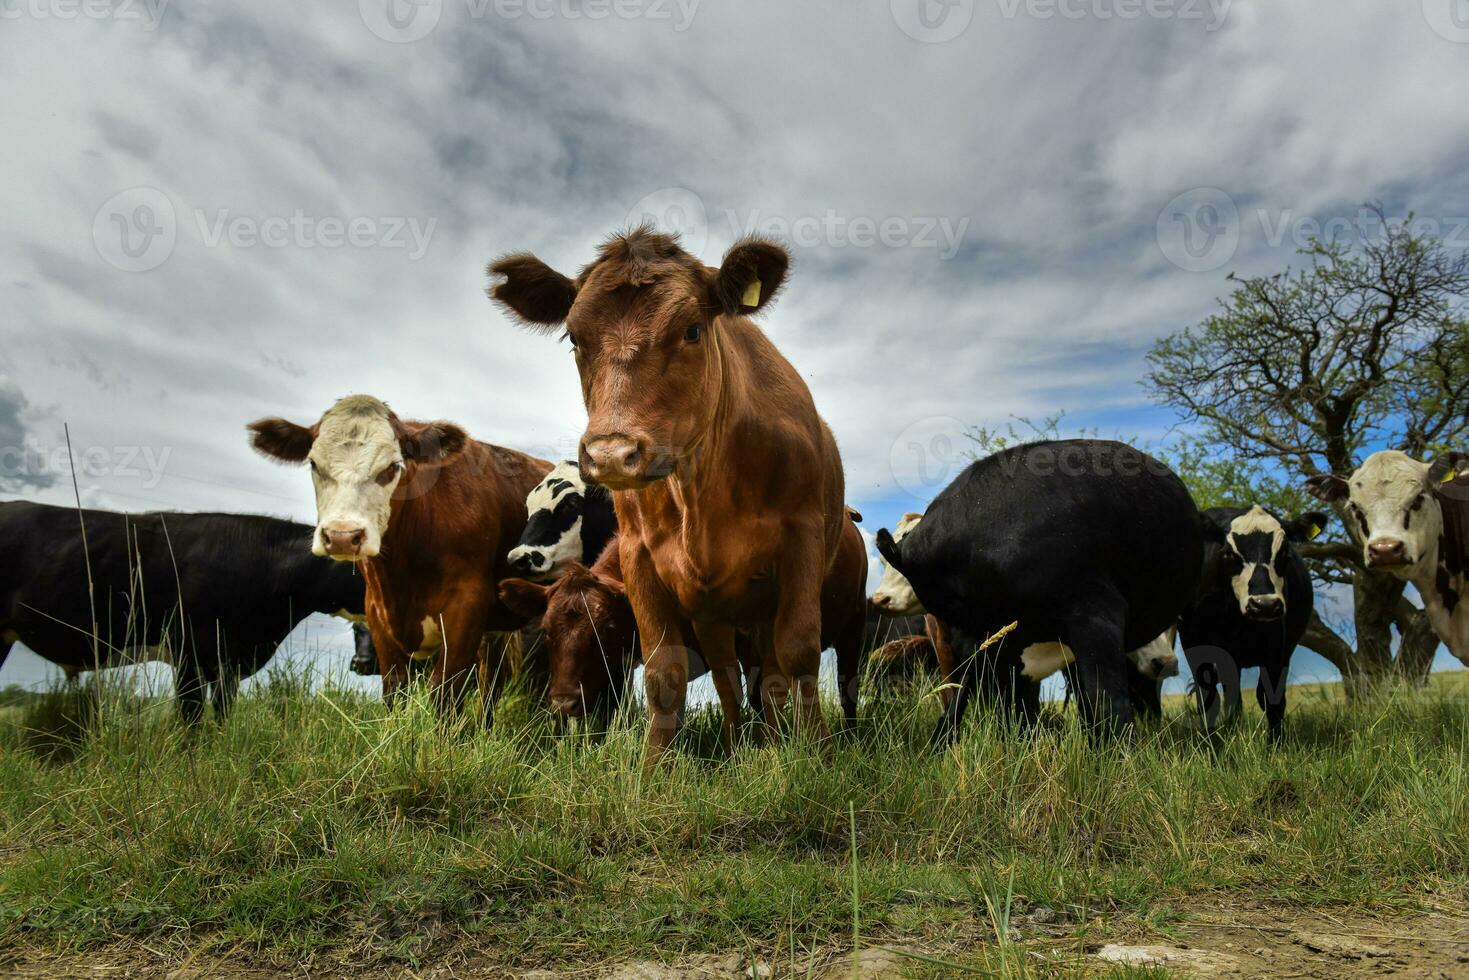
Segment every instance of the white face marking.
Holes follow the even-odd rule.
[[[1029,645],[1021,653],[1022,673],[1027,679],[1038,682],[1048,677],[1074,662],[1074,655],[1069,647],[1059,642],[1049,642]]]
[[[403,457],[384,402],[365,396],[352,396],[339,401],[322,418],[309,455],[318,511],[318,526],[311,546],[317,555],[326,555],[322,531],[366,532],[358,558],[377,556],[389,523],[392,494],[402,477]]]
[[[1414,577],[1425,558],[1434,553],[1442,530],[1442,513],[1427,484],[1429,464],[1420,462],[1401,452],[1389,450],[1372,454],[1349,478],[1348,520],[1352,521],[1364,542],[1364,561],[1372,565],[1372,545],[1389,546],[1394,542],[1402,542],[1405,563],[1398,565],[1377,565],[1379,569],[1405,580]],[[1418,505],[1419,498],[1426,494],[1426,499]]]
[[[532,562],[533,568],[524,574],[537,581],[547,581],[556,579],[569,563],[583,560],[583,548],[581,538],[582,519],[579,512],[573,523],[551,544],[519,545],[508,553],[507,559],[514,568],[518,559],[540,557],[540,562]],[[528,494],[526,502],[528,518],[527,534],[536,532],[536,522],[549,520],[558,505],[569,496],[579,496],[585,501],[586,487],[577,464],[571,461],[564,461],[557,464],[537,486]]]
[[[872,601],[883,615],[896,616],[911,616],[926,612],[908,580],[897,570],[882,562],[883,571],[878,587],[872,595]],[[893,541],[901,541],[921,521],[921,515],[906,515],[896,526],[893,532]]]
[[[1231,586],[1242,614],[1249,615],[1250,584],[1258,569],[1263,567],[1269,577],[1270,591],[1253,593],[1256,598],[1274,598],[1284,602],[1283,580],[1274,567],[1276,558],[1285,541],[1285,530],[1274,517],[1257,505],[1231,522],[1225,546],[1242,560],[1241,570],[1231,577]],[[1246,539],[1252,535],[1263,535],[1263,538]]]

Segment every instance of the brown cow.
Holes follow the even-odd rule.
[[[640,633],[654,647],[644,672],[650,718],[644,765],[655,763],[674,736],[686,695],[689,639],[696,639],[711,667],[725,712],[727,741],[740,714],[734,635],[743,627],[772,647],[777,671],[764,678],[766,699],[781,702],[794,681],[799,726],[821,736],[827,731],[817,698],[823,589],[845,527],[843,470],[835,442],[800,375],[748,317],[766,308],[786,278],[790,256],[775,243],[749,238],[731,247],[719,269],[708,268],[680,248],[676,239],[645,227],[609,239],[574,281],[527,254],[509,256],[491,264],[491,296],[527,325],[548,331],[563,326],[573,346],[589,420],[578,451],[584,476],[614,490],[624,576]]]
[[[549,650],[551,710],[564,719],[589,714],[610,715],[622,701],[626,679],[642,657],[632,608],[627,598],[620,566],[620,546],[615,537],[590,569],[573,561],[556,581],[546,584],[511,578],[500,582],[500,599],[510,609],[527,618],[541,617]],[[835,647],[842,704],[847,720],[855,720],[862,623],[853,618],[862,611],[862,587],[866,577],[866,552],[855,526],[850,524],[823,596],[823,645]],[[766,715],[758,681],[764,669],[774,669],[774,665],[760,665],[748,635],[737,638],[737,657],[747,679],[747,696],[752,708]],[[690,680],[704,672],[703,658],[691,658]]]
[[[359,563],[367,588],[368,626],[379,657],[385,699],[393,705],[407,680],[410,654],[421,649],[439,648],[430,683],[441,710],[456,708],[467,689],[475,662],[479,661],[486,725],[490,720],[494,696],[504,678],[503,637],[480,647],[486,633],[518,630],[524,621],[500,605],[495,583],[509,572],[505,556],[524,530],[526,493],[552,468],[548,461],[470,439],[460,427],[446,422],[403,422],[381,401],[366,395],[342,398],[310,428],[272,417],[249,425],[255,449],[279,461],[311,463],[319,520],[310,545],[317,554]]]

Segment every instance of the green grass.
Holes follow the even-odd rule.
[[[967,963],[1018,975],[1036,967],[1006,938],[1011,911],[1045,904],[1076,924],[1075,958],[1095,922],[1169,928],[1183,900],[1205,893],[1244,894],[1257,901],[1393,909],[1469,898],[1469,792],[1464,678],[1439,679],[1427,690],[1349,706],[1329,689],[1292,689],[1286,745],[1271,749],[1253,703],[1239,723],[1212,739],[1189,729],[1176,702],[1167,724],[1140,731],[1129,743],[1096,746],[1055,706],[1037,733],[1019,737],[977,709],[956,749],[933,755],[924,746],[938,709],[933,696],[890,696],[864,706],[860,731],[838,738],[827,755],[806,744],[747,745],[725,758],[713,711],[694,711],[667,769],[645,782],[640,774],[642,716],[628,711],[605,738],[552,735],[548,722],[523,694],[502,709],[494,733],[441,732],[422,698],[391,716],[372,698],[330,687],[311,695],[297,674],[278,672],[243,696],[228,724],[187,739],[176,727],[172,703],[79,687],[0,711],[0,926],[6,941],[69,946],[139,936],[156,948],[249,951],[270,960],[322,954],[358,963],[421,962],[451,944],[471,942],[508,966],[580,965],[605,959],[739,952],[800,962],[807,949],[850,947],[856,922],[863,942],[915,941],[962,951]],[[944,968],[915,960],[917,975]]]

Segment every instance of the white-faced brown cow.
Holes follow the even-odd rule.
[[[367,622],[379,659],[385,698],[391,706],[407,681],[410,657],[415,651],[438,648],[430,683],[441,710],[458,707],[478,659],[486,724],[505,671],[503,636],[483,644],[486,633],[507,633],[523,626],[522,619],[500,605],[496,582],[510,573],[505,556],[524,530],[526,493],[552,468],[548,461],[470,439],[461,427],[445,422],[404,422],[376,397],[350,396],[339,400],[311,427],[276,418],[261,419],[249,425],[255,449],[279,461],[310,464],[319,516],[310,545],[315,554],[358,563],[367,586]]]
[[[645,682],[650,719],[644,765],[653,765],[673,738],[686,695],[689,637],[696,638],[714,677],[731,741],[741,706],[734,636],[742,628],[773,648],[773,669],[765,678],[765,701],[777,707],[794,688],[799,728],[825,734],[817,693],[824,590],[853,588],[859,637],[863,583],[828,583],[847,521],[840,455],[802,377],[749,317],[766,309],[786,278],[790,256],[772,242],[748,238],[732,247],[718,269],[707,267],[679,247],[676,239],[645,227],[611,238],[574,280],[527,254],[511,255],[490,265],[491,297],[526,325],[549,332],[563,328],[573,348],[589,418],[578,455],[583,475],[612,489],[620,530],[621,566],[645,651]]]
[[[1457,659],[1469,666],[1469,552],[1469,467],[1469,453],[1449,452],[1426,464],[1399,451],[1388,450],[1372,454],[1350,476],[1322,475],[1308,479],[1307,489],[1320,499],[1340,505],[1345,520],[1361,540],[1365,566],[1415,585],[1434,631]]]

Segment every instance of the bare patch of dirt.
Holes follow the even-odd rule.
[[[1010,919],[1012,949],[1027,965],[1042,968],[1047,975],[1083,975],[1103,972],[1114,965],[1153,966],[1173,975],[1199,977],[1345,978],[1390,977],[1448,980],[1469,977],[1469,913],[1453,910],[1374,915],[1351,909],[1308,909],[1274,906],[1221,896],[1178,902],[1183,919],[1160,933],[1121,919],[1080,922],[1046,908],[1015,908]],[[79,952],[0,944],[0,975],[27,980],[57,977],[127,980],[131,978],[261,980],[297,977],[318,980],[448,980],[471,977],[521,977],[534,980],[753,980],[791,974],[789,963],[773,970],[767,962],[741,953],[688,955],[666,963],[650,959],[608,963],[583,962],[529,970],[508,965],[499,951],[479,948],[467,939],[442,944],[429,961],[412,968],[399,963],[365,967],[320,957],[288,964],[243,950],[237,953],[171,954],[143,943],[118,943]],[[943,963],[973,964],[975,955],[994,948],[994,933],[977,922],[972,933],[878,944],[861,951],[862,976],[878,980],[917,973],[944,974]],[[809,955],[796,974],[812,978],[843,978],[852,976],[851,952],[835,948]]]

